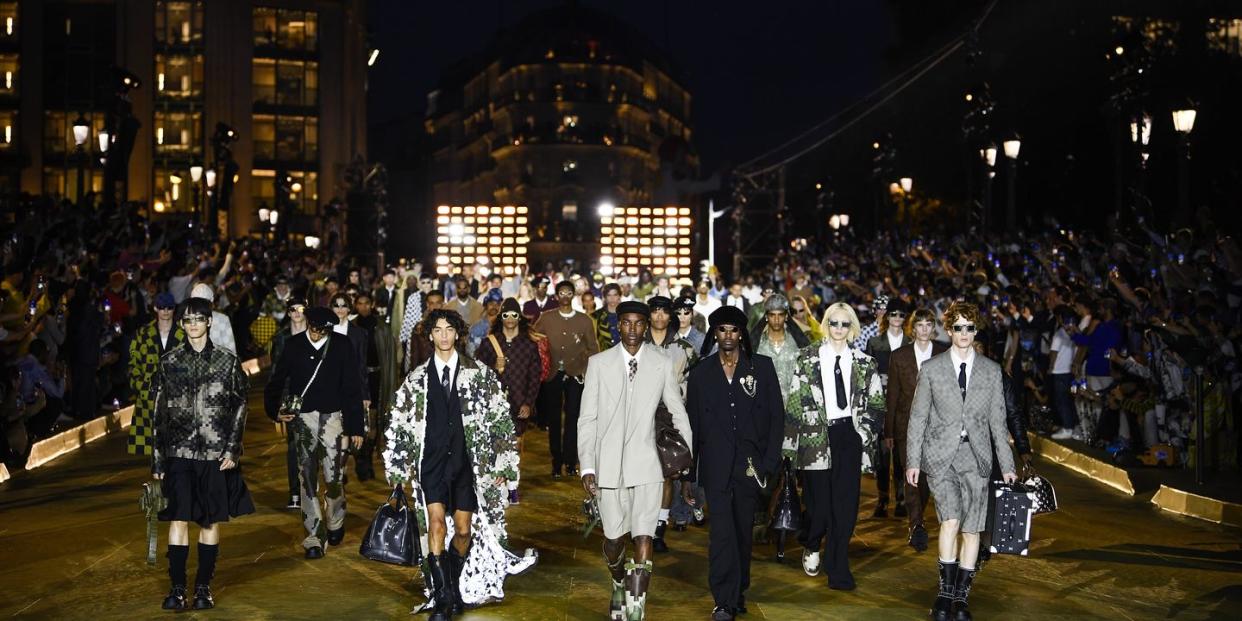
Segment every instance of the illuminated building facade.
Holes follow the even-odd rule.
[[[478,204],[523,205],[529,206],[532,262],[570,257],[592,263],[599,257],[600,204],[649,205],[660,179],[661,152],[677,152],[682,167],[697,169],[697,157],[690,148],[690,97],[667,60],[637,32],[602,13],[576,5],[533,13],[495,41],[481,59],[447,73],[430,97],[425,125],[432,143],[432,204]]]

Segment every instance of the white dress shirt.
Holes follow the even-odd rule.
[[[838,353],[832,346],[829,341],[825,341],[819,348],[822,387],[826,412],[829,420],[852,416],[851,408],[853,348],[847,346],[842,352]],[[839,354],[841,358],[841,367],[846,396],[846,405],[844,409],[838,407],[836,396],[835,371],[836,359]]]
[[[435,368],[435,376],[434,381],[438,383],[442,380],[445,368],[448,367],[449,386],[453,386],[455,381],[455,375],[458,363],[458,352],[454,349],[448,361],[442,361],[438,355],[433,353],[432,358]]]
[[[895,337],[891,332],[887,331],[885,332],[890,348],[890,352],[895,351],[900,348],[904,337],[903,333],[898,333]]]
[[[329,338],[322,338],[317,342],[310,338],[308,330],[306,333],[307,339],[311,344],[314,349],[319,350],[323,348],[328,342]]]
[[[914,351],[916,362],[916,368],[920,370],[924,363],[931,358],[934,350],[933,344],[929,341],[926,345],[925,349],[921,349],[917,341],[914,343]]]
[[[739,309],[745,310],[745,299],[742,297],[736,297],[731,295],[726,297],[725,304],[727,306],[731,306],[735,307]]]
[[[624,372],[628,382],[632,382],[629,378],[629,373],[630,361],[633,360],[637,362],[637,364],[641,365],[641,361],[640,359],[643,349],[641,346],[636,355],[630,355],[628,351],[622,346],[621,351],[623,356],[624,368]],[[632,390],[631,386],[628,390]]]

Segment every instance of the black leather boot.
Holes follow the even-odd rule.
[[[460,593],[459,579],[463,570],[470,551],[469,546],[464,554],[459,554],[455,546],[450,545],[447,552],[448,562],[448,580],[453,598],[451,604],[451,613],[457,615],[463,614],[464,606]]]
[[[967,600],[975,577],[977,572],[973,569],[959,569],[956,576],[954,595],[954,621],[971,621],[973,617],[970,613]]]
[[[667,521],[658,521],[652,543],[654,552],[665,553],[669,551],[669,549],[664,538],[667,527]]]
[[[431,588],[435,601],[435,605],[428,621],[449,621],[451,617],[451,608],[453,600],[452,592],[448,588],[447,569],[444,565],[444,554],[437,555],[427,554],[428,570],[427,578],[431,583]]]
[[[931,618],[936,621],[949,621],[952,617],[952,611],[958,571],[958,562],[947,563],[939,560],[939,591],[930,613]]]
[[[162,609],[167,610],[182,610],[186,608],[187,601],[186,590],[185,586],[173,586],[169,593],[163,601],[162,605]]]
[[[192,605],[193,609],[198,610],[210,609],[214,607],[214,599],[209,585],[203,584],[197,584],[195,594]]]

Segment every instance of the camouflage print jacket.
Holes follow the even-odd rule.
[[[823,373],[820,362],[820,344],[813,344],[799,351],[786,403],[786,418],[783,454],[789,458],[796,469],[823,470],[831,468],[831,453],[828,441],[828,418],[823,391]],[[851,347],[853,360],[850,384],[852,394],[850,408],[853,414],[853,426],[863,440],[862,469],[864,473],[872,471],[872,453],[881,430],[886,404],[883,390],[875,359]]]
[[[188,343],[181,343],[161,357],[153,384],[155,395],[153,473],[164,473],[166,458],[171,457],[210,461],[225,459],[238,461],[242,451],[242,436],[245,425],[249,382],[235,355],[208,342],[202,352],[195,352]]]

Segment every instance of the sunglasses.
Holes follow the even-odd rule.
[[[851,328],[852,322],[848,321],[839,321],[831,320],[826,323],[833,328],[839,328],[846,329]]]
[[[517,319],[519,316],[519,312],[509,311],[508,312],[504,312],[499,315],[503,319]]]
[[[182,323],[186,325],[196,325],[203,324],[207,322],[207,318],[200,316],[187,316],[182,318]]]
[[[898,311],[893,312],[888,314],[888,317],[901,319],[907,317],[906,313]]]
[[[679,315],[690,315],[694,312],[692,310],[680,309],[674,312]]]
[[[161,311],[170,311],[175,310],[175,306],[156,306],[156,310]]]
[[[334,303],[331,308],[339,308],[344,309],[349,308],[349,304],[339,303]]]
[[[289,312],[293,312],[302,313],[305,311],[305,306],[300,305],[289,307]]]
[[[323,334],[328,332],[331,328],[319,326],[308,326],[308,331],[318,334]]]
[[[977,327],[973,324],[966,324],[962,325],[952,325],[952,331],[956,333],[963,333],[972,334],[976,333]]]

